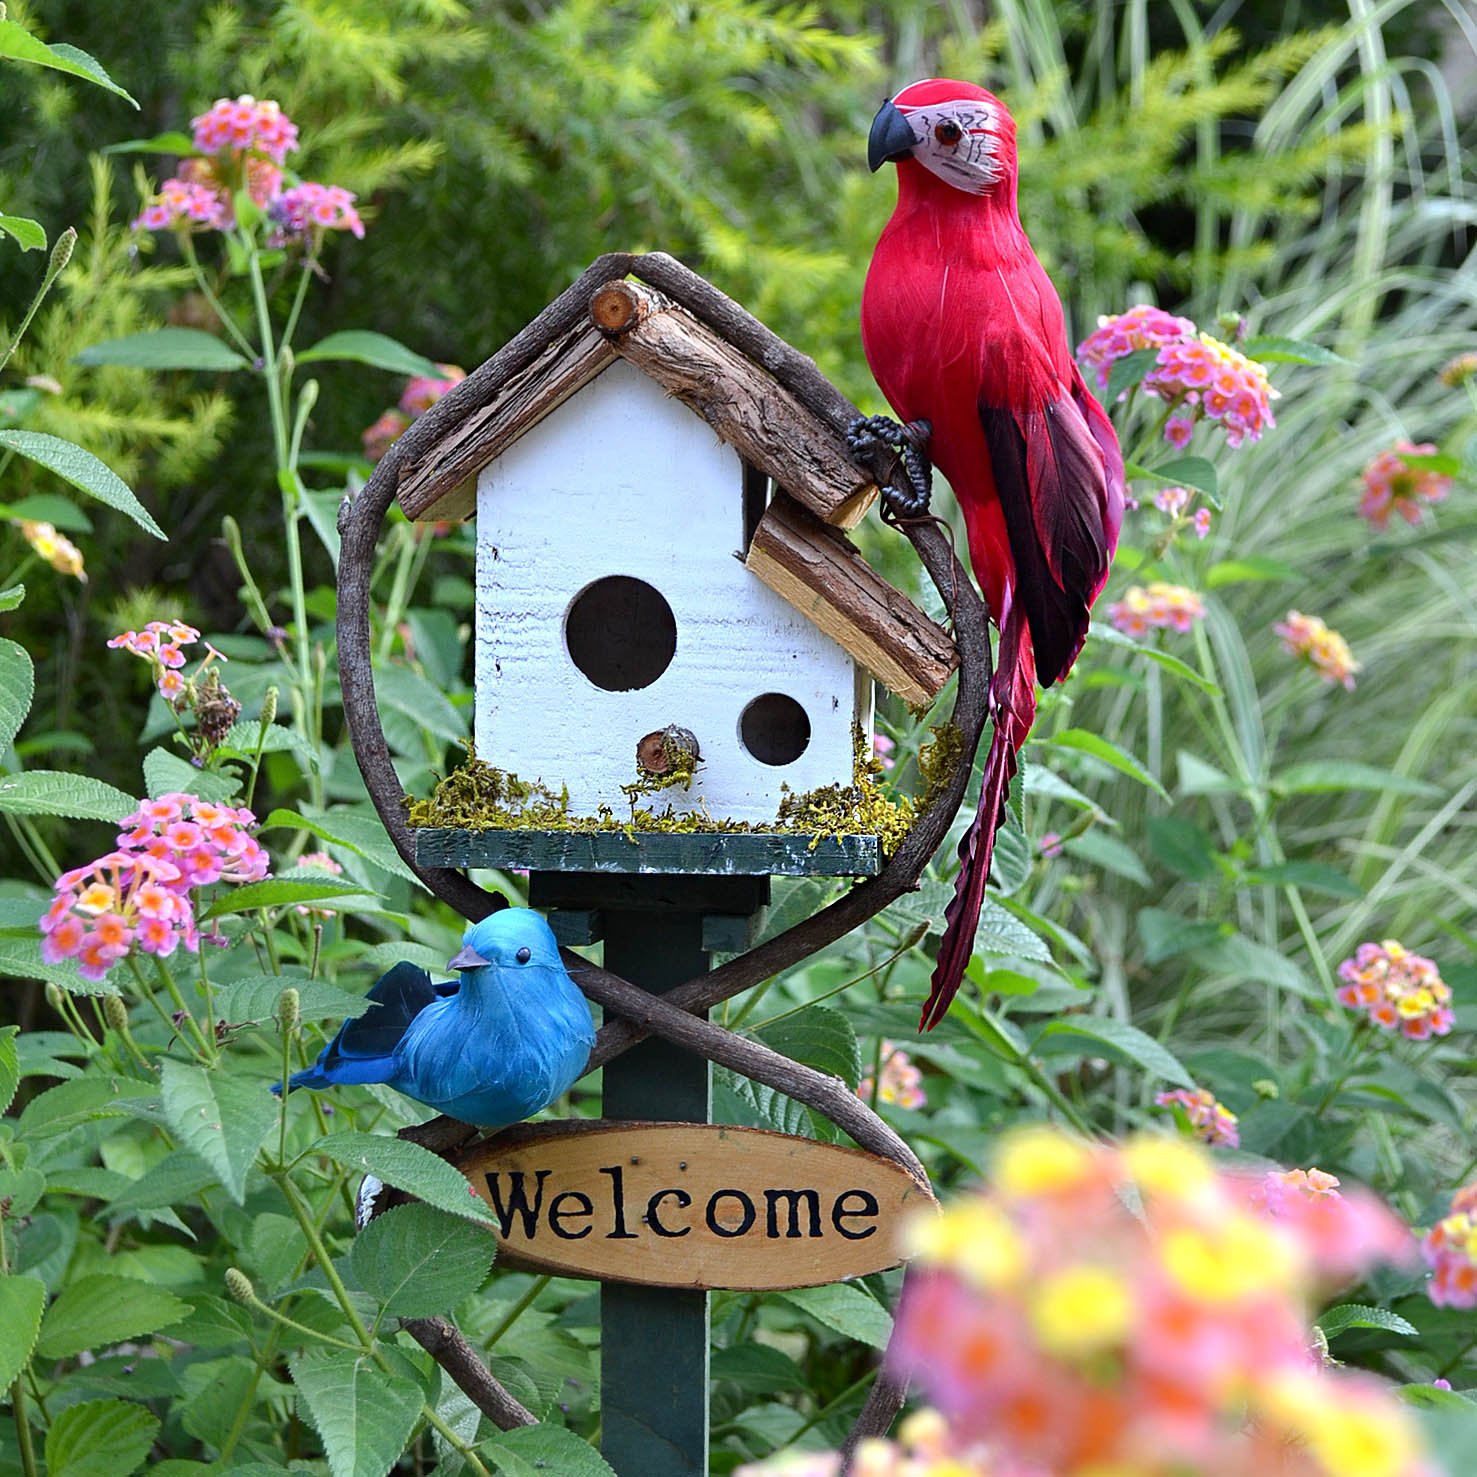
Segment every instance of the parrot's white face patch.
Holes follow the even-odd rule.
[[[979,99],[963,98],[915,107],[897,104],[914,133],[913,159],[952,186],[971,194],[984,194],[1000,180],[1003,170],[999,152],[1000,136],[1000,111]]]

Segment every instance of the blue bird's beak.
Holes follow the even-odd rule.
[[[448,969],[463,970],[474,969],[488,966],[491,962],[481,956],[471,945],[465,945],[448,963]]]
[[[911,156],[916,140],[905,115],[889,100],[884,102],[875,117],[869,133],[868,146],[868,163],[871,171],[876,172],[885,162],[898,162]]]

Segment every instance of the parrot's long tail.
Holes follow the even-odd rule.
[[[995,834],[1005,818],[1008,787],[1017,770],[1017,756],[1035,718],[1035,659],[1023,604],[1012,604],[1000,636],[997,667],[990,691],[995,726],[985,765],[977,815],[961,842],[959,852],[961,864],[954,895],[945,913],[945,929],[931,981],[931,992],[922,1012],[919,1030],[930,1030],[942,1019],[960,985],[971,957],[992,859]]]

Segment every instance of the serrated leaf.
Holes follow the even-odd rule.
[[[286,809],[275,809],[267,817],[263,827],[281,826],[304,830],[331,844],[340,845],[383,869],[419,885],[419,880],[398,854],[378,818],[347,811],[334,811],[308,816]]]
[[[8,1110],[20,1080],[20,1065],[16,1039],[19,1029],[16,1024],[0,1028],[0,1115]]]
[[[1157,362],[1159,348],[1145,348],[1132,351],[1114,361],[1110,369],[1108,382],[1103,392],[1103,403],[1110,406],[1118,400],[1119,396],[1140,383]]]
[[[10,747],[29,712],[34,692],[34,668],[29,654],[15,642],[0,637],[0,754]]]
[[[1237,977],[1273,984],[1309,999],[1322,1001],[1323,994],[1297,965],[1276,950],[1236,932],[1190,950],[1194,961],[1204,968],[1233,978]]]
[[[855,1032],[849,1020],[841,1011],[817,1004],[779,1020],[755,1032],[760,1040],[779,1053],[814,1069],[842,1079],[849,1089],[856,1090],[861,1074],[860,1053]]]
[[[81,978],[74,961],[48,965],[41,957],[41,937],[38,933],[32,937],[0,937],[0,975],[10,975],[54,983],[71,994],[90,995],[117,993],[116,986],[105,980],[91,981]]]
[[[616,1473],[590,1443],[563,1426],[546,1424],[520,1427],[499,1433],[479,1447],[479,1452],[493,1461],[505,1477],[542,1477],[546,1474],[556,1474],[560,1477],[616,1477]]]
[[[260,974],[224,982],[217,987],[217,1013],[220,1019],[234,1022],[270,1020],[275,1016],[283,989],[290,987],[298,991],[300,1016],[307,1021],[328,1017],[345,1019],[362,1015],[370,1003],[363,997],[331,984],[298,975],[278,975]]]
[[[63,1133],[80,1123],[106,1117],[126,1116],[129,1110],[123,1106],[124,1099],[149,1098],[158,1090],[154,1084],[134,1079],[93,1075],[62,1083],[39,1094],[27,1103],[19,1118],[17,1138],[43,1139]]]
[[[421,1392],[412,1381],[383,1373],[370,1358],[335,1352],[301,1356],[289,1360],[290,1374],[323,1444],[332,1477],[384,1477],[404,1450],[421,1411]]]
[[[121,790],[94,777],[47,770],[30,770],[0,778],[0,812],[12,814],[54,816],[116,823],[137,808],[138,801]]]
[[[229,802],[236,797],[240,789],[239,781],[226,774],[199,769],[169,750],[155,747],[145,757],[141,765],[148,797],[153,798],[172,793],[190,793],[216,803]]]
[[[1186,456],[1169,460],[1149,469],[1132,463],[1125,471],[1131,479],[1144,478],[1174,486],[1181,486],[1199,492],[1215,509],[1220,510],[1217,473],[1214,464],[1204,457]]]
[[[353,1171],[367,1173],[426,1202],[466,1219],[488,1222],[491,1215],[472,1191],[468,1181],[440,1157],[409,1141],[361,1132],[351,1131],[324,1136],[307,1151],[308,1156],[320,1154]]]
[[[0,57],[25,62],[60,71],[94,83],[123,98],[137,108],[137,102],[112,80],[97,61],[77,47],[62,43],[47,45],[13,21],[0,18]]]
[[[1047,963],[1051,958],[1050,947],[1037,933],[1004,907],[988,898],[983,902],[971,953],[1015,957]]]
[[[341,882],[325,874],[305,871],[298,876],[288,875],[244,884],[221,895],[199,916],[202,921],[229,914],[276,906],[312,904],[320,907],[350,899],[360,900],[374,895],[358,884]]]
[[[279,1105],[263,1083],[237,1078],[222,1072],[209,1073],[196,1066],[166,1059],[162,1066],[162,1097],[165,1116],[179,1143],[203,1160],[238,1205],[244,1202],[247,1175],[258,1149],[278,1120]]]
[[[76,444],[44,433],[19,430],[0,430],[0,447],[7,448],[55,473],[73,486],[130,517],[135,523],[160,540],[165,540],[167,536],[125,483],[100,459]]]
[[[1158,1041],[1138,1028],[1116,1019],[1075,1014],[1067,1018],[1046,1023],[1033,1041],[1032,1049],[1042,1055],[1066,1052],[1092,1054],[1093,1046],[1104,1047],[1129,1059],[1154,1075],[1186,1088],[1195,1086],[1189,1073],[1171,1052]]]
[[[844,1283],[789,1290],[778,1294],[781,1298],[842,1335],[880,1350],[885,1349],[891,1333],[892,1317],[876,1300],[859,1287]]]
[[[991,879],[1000,895],[1009,896],[1016,892],[1029,876],[1034,857],[1033,847],[1013,817],[996,831],[991,869]]]
[[[139,1178],[128,1182],[110,1198],[106,1213],[111,1217],[121,1217],[142,1211],[176,1207],[218,1181],[217,1172],[202,1157],[187,1149],[177,1149],[152,1166]]]
[[[166,327],[157,330],[120,337],[88,346],[75,355],[75,362],[87,367],[116,366],[155,370],[177,370],[229,371],[249,367],[247,360],[220,338],[201,330],[183,327]]]
[[[449,1312],[484,1283],[491,1267],[497,1245],[489,1231],[426,1204],[413,1204],[396,1207],[374,1218],[353,1241],[351,1268],[360,1287],[381,1301],[385,1315],[400,1317],[426,1317]]]
[[[466,721],[462,713],[451,704],[443,692],[408,667],[376,663],[374,667],[375,692],[379,702],[409,718],[418,728],[450,742],[458,743],[467,737]]]
[[[403,375],[442,378],[442,371],[438,365],[413,351],[389,336],[378,332],[362,330],[345,330],[333,333],[295,355],[297,364],[332,360],[357,362]]]
[[[314,746],[295,731],[281,724],[271,724],[263,731],[259,719],[235,723],[218,747],[249,758],[257,755],[259,742],[261,752],[267,753],[289,750],[301,755],[315,771],[319,765],[318,753]]]
[[[1212,590],[1234,583],[1249,582],[1285,581],[1300,578],[1300,572],[1294,567],[1282,561],[1266,556],[1252,554],[1214,564],[1206,573],[1205,584],[1207,589]]]
[[[45,1359],[59,1359],[129,1338],[152,1333],[176,1323],[188,1314],[190,1306],[163,1289],[147,1282],[113,1274],[96,1274],[84,1277],[64,1288],[43,1318],[36,1351]]]
[[[1271,789],[1282,794],[1313,793],[1348,790],[1369,791],[1435,797],[1442,793],[1439,788],[1419,779],[1353,760],[1325,759],[1292,765],[1272,778]]]
[[[7,1389],[29,1360],[35,1344],[47,1295],[45,1283],[32,1276],[0,1276],[0,1388]]]
[[[1166,800],[1170,798],[1167,791],[1145,766],[1135,756],[1099,735],[1081,728],[1068,728],[1060,731],[1041,741],[1045,745],[1072,750],[1090,755],[1151,789]]]
[[[127,1477],[145,1461],[160,1427],[160,1420],[144,1407],[118,1398],[81,1402],[57,1412],[46,1435],[45,1449],[48,1477]]]
[[[714,1380],[727,1380],[736,1383],[748,1393],[769,1395],[792,1391],[802,1391],[808,1388],[808,1382],[803,1371],[789,1355],[769,1345],[748,1342],[727,1348],[713,1349],[711,1356],[710,1376]]]
[[[1341,1304],[1323,1313],[1317,1320],[1317,1326],[1329,1340],[1350,1328],[1371,1328],[1411,1337],[1419,1336],[1419,1330],[1405,1319],[1387,1309],[1359,1304]]]
[[[1247,339],[1240,347],[1245,356],[1262,363],[1292,363],[1325,367],[1351,364],[1349,360],[1318,344],[1301,339],[1272,335],[1258,335]]]
[[[40,223],[29,218],[0,214],[0,231],[10,235],[20,246],[23,251],[35,249],[44,250],[47,243],[46,233]]]

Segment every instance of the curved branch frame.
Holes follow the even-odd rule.
[[[749,951],[659,997],[565,950],[565,961],[580,988],[612,1014],[598,1035],[588,1068],[598,1067],[654,1033],[817,1109],[846,1131],[857,1143],[900,1164],[926,1186],[928,1179],[912,1150],[840,1080],[826,1076],[702,1019],[700,1013],[799,962],[849,932],[917,885],[924,867],[943,841],[961,804],[987,716],[991,674],[988,614],[937,519],[898,520],[950,611],[960,658],[956,697],[950,720],[962,737],[959,762],[882,870],[815,915]],[[563,295],[393,442],[363,490],[340,506],[337,632],[340,682],[353,748],[369,794],[399,853],[431,893],[473,921],[506,904],[455,869],[419,865],[402,806],[402,791],[380,723],[371,664],[370,585],[377,539],[399,483],[400,469],[434,445],[451,426],[486,404],[509,377],[525,369],[587,313],[591,294],[612,279],[632,275],[679,303],[763,368],[813,413],[841,432],[861,413],[805,357],[722,293],[667,254],[601,256]],[[883,1371],[847,1442],[848,1453],[863,1436],[885,1433],[902,1404],[903,1388]],[[469,1127],[440,1118],[412,1132],[419,1142],[444,1153],[474,1136]],[[896,454],[856,455],[881,486],[899,474]],[[461,1384],[463,1357],[447,1370]],[[482,1399],[491,1387],[476,1379]]]

